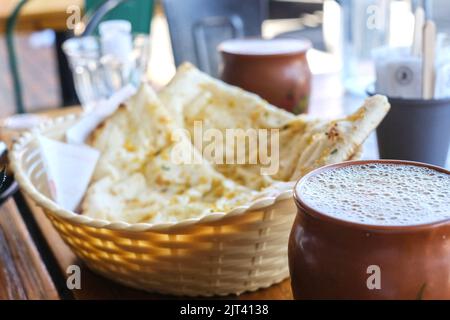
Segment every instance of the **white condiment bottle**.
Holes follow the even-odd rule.
[[[100,23],[99,27],[99,31],[102,51],[102,56],[111,55],[121,63],[125,65],[130,61],[133,48],[132,30],[132,26],[130,22],[126,20],[111,20]]]

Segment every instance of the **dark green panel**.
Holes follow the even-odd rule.
[[[144,33],[150,33],[150,24],[153,13],[154,0],[130,0],[120,5],[109,13],[106,16],[103,20],[121,19],[131,21],[133,28],[133,32]],[[90,12],[106,0],[85,0],[85,4],[86,12]]]

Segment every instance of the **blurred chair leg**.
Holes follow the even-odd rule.
[[[64,41],[72,36],[71,32],[58,31],[56,34],[56,38],[55,47],[57,59],[58,67],[58,74],[60,82],[61,96],[63,106],[71,106],[80,104],[78,97],[75,90],[74,83],[71,70],[69,66],[68,61],[62,49],[62,45]]]
[[[6,40],[8,56],[10,71],[12,76],[14,92],[14,96],[16,107],[16,113],[23,113],[25,112],[23,100],[22,90],[20,78],[17,63],[14,41],[14,30],[18,16],[22,7],[26,4],[28,0],[21,0],[21,2],[17,5],[12,13],[8,18],[6,24]]]

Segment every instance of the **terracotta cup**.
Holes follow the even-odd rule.
[[[308,40],[286,39],[273,39],[269,40],[259,39],[232,39],[221,43],[219,47],[223,60],[222,79],[228,83],[257,94],[272,104],[297,114],[306,112],[308,107],[311,85],[311,72],[305,55],[312,44]]]
[[[307,175],[298,182],[294,196],[298,211],[289,240],[289,265],[294,298],[299,299],[450,299],[450,219],[428,224],[405,226],[380,226],[359,224],[338,219],[314,210],[303,202],[298,186],[312,176],[324,171],[356,164],[391,163],[427,167],[450,175],[447,170],[427,164],[396,160],[375,160],[347,162],[320,168]],[[367,285],[370,275],[376,271],[373,266],[379,267],[381,277],[380,288],[371,288]]]

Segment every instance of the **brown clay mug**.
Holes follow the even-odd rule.
[[[450,219],[426,224],[402,226],[368,225],[345,221],[317,211],[305,204],[299,186],[311,177],[325,170],[332,170],[346,166],[379,163],[388,163],[426,167],[450,175],[450,172],[442,168],[422,163],[396,160],[374,160],[372,161],[355,161],[342,163],[320,168],[307,175],[297,183],[294,196],[298,211],[289,240],[289,265],[294,298],[299,299],[450,299]],[[372,271],[367,269],[375,263],[381,270],[380,288],[369,288],[366,283]]]
[[[307,51],[312,46],[308,40],[286,39],[232,39],[221,43],[219,47],[223,60],[222,80],[228,83],[259,95],[270,103],[274,105],[296,114],[307,112],[311,87],[311,73],[306,56]]]

